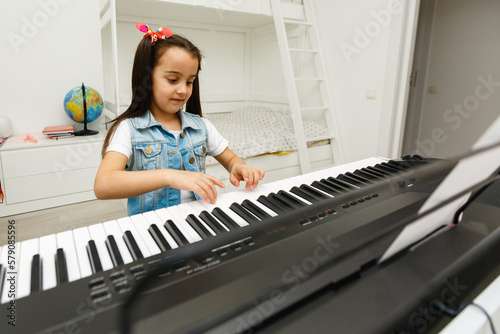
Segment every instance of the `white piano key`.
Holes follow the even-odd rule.
[[[117,218],[117,222],[119,226],[123,233],[123,234],[128,230],[131,232],[144,258],[151,256],[151,254],[148,248],[145,244],[140,235],[137,231],[130,217],[126,217],[118,219]]]
[[[186,217],[191,214],[193,214],[208,231],[214,236],[217,234],[198,216],[199,212],[194,208],[188,205],[188,203],[184,203],[177,206],[183,212],[185,217]]]
[[[90,240],[94,240],[97,250],[103,271],[105,271],[113,268],[114,266],[112,262],[111,257],[105,243],[107,235],[102,224],[95,224],[88,226],[88,228],[90,235]]]
[[[8,277],[7,273],[4,278],[0,284],[4,288],[0,292],[0,304],[2,304],[6,301],[8,301],[6,294],[8,294],[6,292],[8,289],[8,283],[6,280]],[[7,271],[7,257],[8,245],[5,245],[2,250],[0,254],[0,264],[2,264],[2,266],[6,268],[6,273]]]
[[[129,216],[136,229],[141,236],[144,242],[150,251],[151,255],[159,254],[161,251],[149,232],[148,229],[149,225],[141,213],[137,215]]]
[[[127,264],[133,262],[133,259],[128,248],[125,243],[123,237],[123,233],[120,228],[116,220],[112,220],[103,223],[103,226],[107,235],[112,235],[114,238],[117,245],[124,264]]]
[[[162,221],[154,211],[151,211],[143,213],[144,218],[145,218],[149,225],[155,224],[163,235],[173,250],[174,249],[179,247],[173,238],[164,227],[164,221]]]
[[[72,233],[71,229],[67,231],[61,232],[56,234],[57,244],[57,248],[63,248],[66,260],[66,264],[68,273],[68,281],[71,282],[76,280],[81,277],[79,267],[78,258],[76,252]]]
[[[192,242],[186,235],[186,237],[191,243],[194,242],[202,240],[201,236],[198,234],[186,220],[186,216],[184,212],[180,208],[178,204],[177,206],[173,206],[166,209],[175,219],[174,221],[179,228],[184,232],[185,232],[191,236],[192,240]]]
[[[31,273],[32,259],[35,254],[38,254],[39,249],[38,246],[38,238],[24,241],[22,243],[21,255],[19,263],[18,276],[18,280],[17,299],[22,298],[29,295],[31,290]]]
[[[2,261],[2,252],[4,247],[0,246],[0,266],[4,269],[0,269],[0,300],[2,296],[2,288],[4,285],[5,276],[1,276],[2,272],[5,272],[5,265]]]
[[[6,267],[6,272],[4,280],[4,285],[2,293],[0,300],[0,304],[6,303],[13,299],[11,295],[12,291],[16,292],[18,285],[18,280],[19,256],[21,252],[21,248],[22,242],[17,242],[13,245],[5,245],[3,250],[1,256],[0,262]],[[11,285],[8,280],[11,276],[15,276],[15,284],[12,290]]]
[[[202,212],[203,211],[211,212],[213,209],[213,208],[217,207],[217,204],[213,205],[202,200],[197,200],[199,201],[194,201],[186,203],[197,211],[198,211],[198,214]]]
[[[87,250],[87,245],[89,240],[91,239],[89,231],[87,227],[81,227],[73,230],[73,236],[75,244],[75,250],[77,254],[81,277],[87,277],[93,274],[88,255]]]
[[[57,247],[56,234],[40,237],[39,244],[40,254],[42,269],[42,290],[47,290],[56,287],[57,283],[56,271],[55,262],[55,255],[57,251]]]
[[[173,221],[178,228],[188,241],[189,243],[193,243],[202,240],[200,236],[194,230],[185,220],[182,211],[176,209],[172,209],[176,206],[162,209],[156,210],[157,215],[159,216],[161,220],[165,222],[169,219]]]

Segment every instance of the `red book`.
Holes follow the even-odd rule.
[[[67,125],[65,126],[51,126],[45,127],[43,131],[41,132],[44,134],[48,134],[67,133],[71,133],[75,130],[73,125]]]

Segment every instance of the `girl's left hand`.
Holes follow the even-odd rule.
[[[245,188],[249,191],[251,187],[256,188],[258,185],[259,181],[263,179],[265,173],[262,169],[258,168],[254,168],[248,165],[244,164],[239,164],[232,167],[230,174],[230,181],[235,187],[239,187],[240,181],[244,181],[246,183]]]

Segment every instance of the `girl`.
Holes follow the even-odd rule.
[[[138,23],[137,28],[146,33],[138,46],[135,56],[132,75],[132,102],[128,109],[114,120],[105,139],[102,150],[103,158],[95,179],[94,190],[97,199],[128,198],[127,210],[130,215],[157,209],[197,199],[215,204],[217,193],[216,186],[223,188],[224,184],[216,178],[205,174],[205,156],[210,154],[230,172],[230,182],[238,188],[240,181],[246,182],[246,189],[257,186],[264,176],[264,171],[247,165],[228,148],[228,142],[222,137],[208,120],[202,117],[198,75],[202,58],[200,50],[185,38],[173,34],[168,28],[160,28],[155,34],[146,24]],[[185,111],[181,110],[185,104]]]

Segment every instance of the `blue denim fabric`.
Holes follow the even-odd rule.
[[[205,173],[207,130],[202,120],[199,116],[182,111],[178,111],[182,125],[182,132],[177,143],[174,135],[154,119],[149,111],[142,116],[130,119],[133,156],[130,165],[127,170],[133,171],[163,169],[175,169],[180,170],[182,164],[185,170]],[[127,207],[128,215],[136,214],[180,204],[180,190],[169,187],[165,187],[154,191],[128,199]],[[196,193],[195,198],[201,199]]]

